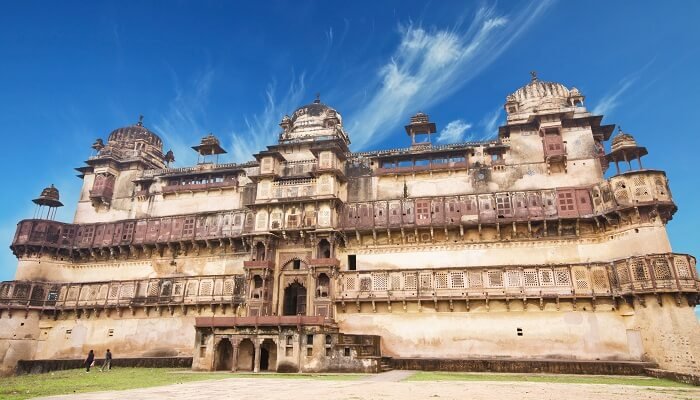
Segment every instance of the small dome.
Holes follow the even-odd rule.
[[[51,207],[60,207],[64,205],[60,201],[60,197],[58,189],[52,184],[51,186],[43,189],[40,195],[37,199],[32,200],[35,204],[48,206]]]
[[[138,140],[142,140],[162,150],[162,141],[159,136],[143,126],[142,119],[143,121],[143,116],[141,116],[136,124],[130,126],[119,128],[111,132],[108,138],[108,143],[113,145],[117,144],[122,148],[134,148],[134,143]]]
[[[300,107],[292,114],[291,121],[293,124],[300,120],[307,120],[311,119],[315,117],[325,117],[328,113],[337,115],[337,111],[325,104],[321,103],[318,98],[311,103]]]
[[[611,148],[613,152],[617,151],[617,150],[625,148],[638,147],[637,143],[633,136],[627,133],[623,132],[619,128],[618,134],[612,139]]]
[[[331,134],[335,131],[335,126],[338,125],[342,126],[342,117],[336,110],[321,102],[318,97],[312,103],[299,107],[289,118],[285,116],[280,124],[289,138],[300,138],[314,136],[321,136]]]
[[[429,122],[429,118],[428,115],[422,112],[419,112],[410,118],[410,122],[413,123],[424,123]]]

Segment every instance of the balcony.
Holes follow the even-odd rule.
[[[181,278],[140,280],[134,281],[115,281],[76,283],[56,283],[21,281],[8,281],[0,283],[0,304],[3,308],[22,309],[78,309],[82,308],[97,309],[143,306],[160,306],[235,303],[244,303],[244,275],[219,275]]]
[[[109,187],[102,187],[102,188],[90,190],[89,195],[91,199],[105,199],[107,200],[112,198],[113,194],[113,188]]]
[[[214,182],[195,184],[185,184],[171,185],[163,186],[162,191],[163,194],[183,193],[192,192],[207,191],[219,189],[235,189],[239,186],[237,180],[227,180],[220,182]]]
[[[437,163],[432,163],[428,165],[397,166],[391,167],[380,167],[375,170],[375,175],[389,175],[413,173],[427,172],[434,171],[434,172],[441,171],[452,171],[468,169],[468,163],[465,161],[461,162]]]
[[[313,258],[309,260],[309,264],[312,266],[318,266],[316,267],[325,266],[332,266],[339,267],[340,263],[340,261],[336,258]]]
[[[463,268],[410,270],[379,270],[363,272],[340,272],[338,296],[335,300],[370,301],[410,300],[425,299],[471,299],[541,297],[591,297],[620,296],[669,292],[700,293],[695,266],[695,257],[682,254],[654,254],[618,260],[610,263],[597,263],[547,266],[527,266],[467,267]]]
[[[270,260],[266,260],[260,261],[253,260],[251,261],[244,261],[244,268],[251,269],[251,268],[260,269],[266,269],[264,268],[273,269],[274,267],[274,261]]]
[[[310,175],[317,177],[322,174],[327,173],[333,174],[335,176],[342,182],[346,181],[345,171],[333,163],[331,165],[325,166],[314,165]]]
[[[194,326],[200,328],[205,327],[209,328],[224,327],[247,327],[270,326],[296,326],[319,325],[326,325],[329,321],[322,316],[309,316],[298,315],[294,316],[261,316],[239,317],[196,317]]]

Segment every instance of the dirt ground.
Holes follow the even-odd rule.
[[[49,397],[53,399],[128,400],[139,399],[203,399],[207,400],[229,398],[240,400],[252,400],[341,399],[402,399],[453,399],[488,400],[508,398],[516,398],[520,400],[537,400],[556,399],[579,400],[604,399],[637,400],[700,399],[700,388],[676,388],[589,384],[537,383],[527,382],[480,382],[446,381],[415,382],[405,381],[386,381],[374,379],[350,381],[329,381],[298,379],[277,379],[233,378],[234,379],[213,380],[133,390],[92,393]]]

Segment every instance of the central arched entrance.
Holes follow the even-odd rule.
[[[225,338],[217,344],[216,351],[215,370],[224,370],[229,371],[232,369],[232,365],[233,349],[232,344],[229,339]]]
[[[284,292],[284,298],[283,315],[287,316],[294,315],[306,315],[306,300],[307,292],[304,286],[297,282],[294,282],[286,288]]]
[[[260,368],[261,371],[276,371],[277,365],[277,347],[275,343],[272,339],[265,339],[261,345]]]
[[[237,369],[243,371],[253,371],[254,367],[255,351],[255,347],[252,341],[246,338],[239,343],[238,350]]]

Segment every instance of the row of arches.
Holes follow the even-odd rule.
[[[218,371],[229,371],[234,370],[233,366],[236,366],[235,370],[242,371],[254,371],[256,364],[256,355],[255,346],[252,340],[248,338],[242,339],[238,344],[236,353],[230,339],[224,338],[218,342],[215,351],[215,362],[214,369]],[[265,338],[260,345],[260,350],[259,371],[277,371],[277,344],[271,339]]]
[[[324,238],[319,240],[316,250],[316,258],[332,258],[332,248],[331,243],[326,239]],[[266,245],[262,242],[258,241],[255,245],[253,249],[253,255],[252,259],[255,261],[265,261],[268,256]]]

